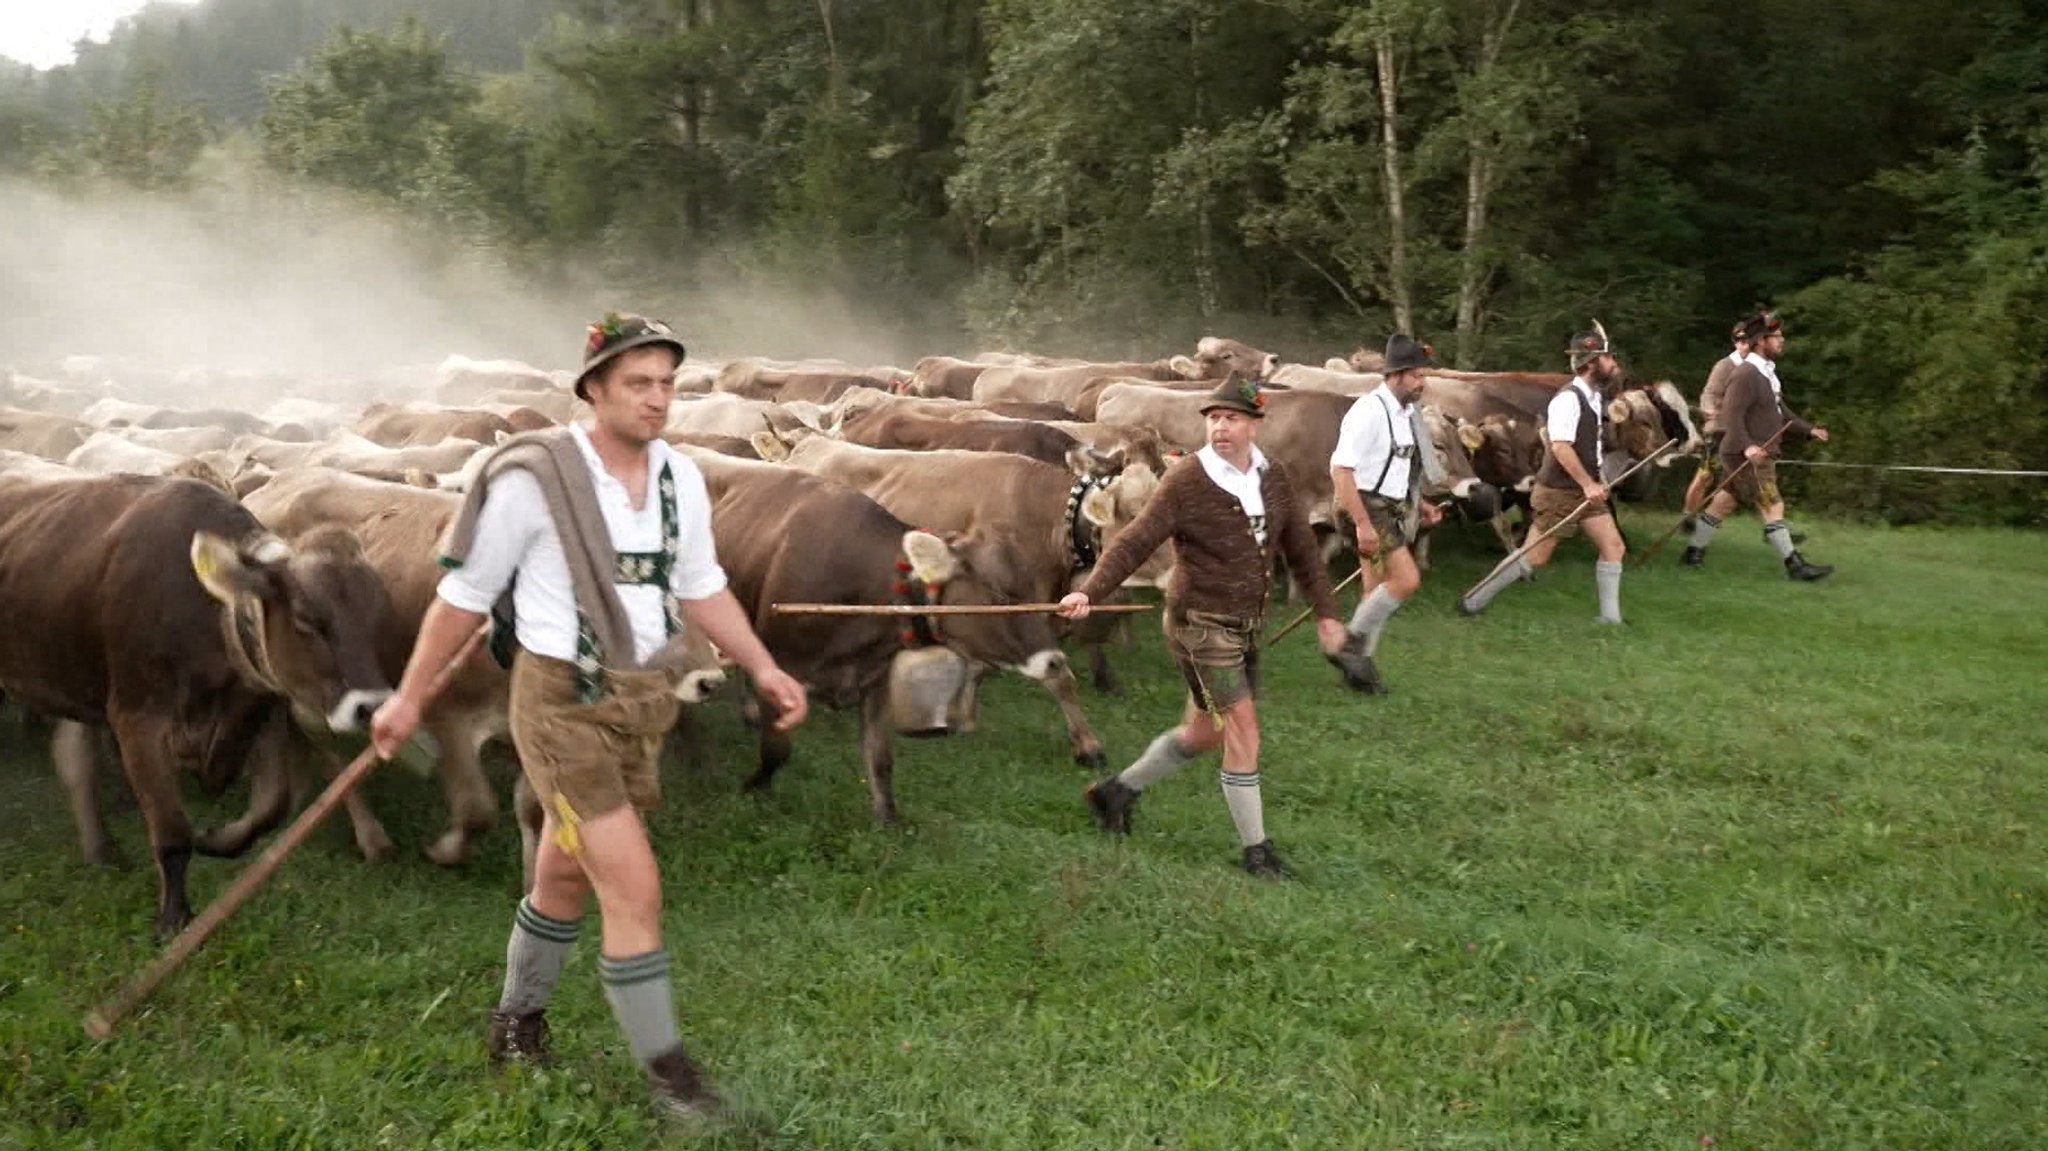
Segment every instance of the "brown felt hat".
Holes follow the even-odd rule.
[[[588,402],[585,386],[589,378],[607,363],[628,350],[654,344],[666,345],[674,349],[679,366],[686,356],[686,347],[666,324],[640,315],[610,312],[586,328],[583,365],[574,387],[575,396]]]
[[[1255,381],[1244,380],[1233,376],[1228,378],[1207,397],[1199,410],[1204,414],[1218,408],[1228,408],[1259,419],[1263,419],[1265,398],[1263,391]]]

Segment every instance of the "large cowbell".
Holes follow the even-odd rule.
[[[889,680],[889,707],[891,724],[897,733],[912,736],[937,736],[951,733],[951,707],[965,689],[968,669],[964,659],[943,645],[900,651],[891,662]]]

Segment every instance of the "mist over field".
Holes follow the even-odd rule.
[[[19,182],[0,183],[0,365],[33,374],[60,372],[67,357],[97,357],[150,374],[253,373],[306,382],[421,379],[447,356],[519,359],[546,370],[574,370],[584,325],[607,310],[644,311],[670,321],[690,344],[692,362],[750,356],[835,356],[858,362],[908,362],[939,347],[846,300],[730,270],[653,291],[608,286],[596,269],[575,269],[542,282],[389,211],[373,211],[337,193],[212,185],[170,197],[103,190],[80,196]]]

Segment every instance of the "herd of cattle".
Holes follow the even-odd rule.
[[[95,799],[97,752],[111,742],[144,817],[160,880],[157,930],[168,933],[191,917],[183,880],[191,852],[235,856],[286,815],[309,744],[301,728],[358,731],[398,678],[439,575],[433,547],[488,447],[511,435],[578,418],[566,374],[451,356],[429,380],[305,386],[260,376],[168,377],[79,356],[38,377],[0,374],[0,696],[52,728],[51,751],[89,861],[110,859]],[[977,670],[1013,669],[1042,684],[1059,704],[1077,760],[1103,764],[1062,644],[1086,648],[1096,687],[1113,692],[1102,615],[1073,628],[1047,615],[947,616],[911,630],[892,617],[772,614],[773,602],[986,604],[1054,601],[1084,575],[1102,547],[1143,510],[1167,465],[1204,442],[1200,400],[1226,374],[1264,380],[1267,399],[1257,442],[1300,485],[1333,558],[1351,539],[1335,522],[1328,463],[1346,409],[1380,380],[1371,352],[1308,367],[1225,339],[1204,338],[1190,357],[1105,364],[1007,355],[926,358],[910,370],[827,361],[685,364],[666,435],[706,476],[720,561],[770,651],[826,706],[859,709],[861,749],[876,817],[894,819],[891,684],[905,645],[939,642]],[[1507,513],[1525,498],[1542,453],[1543,408],[1565,375],[1443,372],[1430,376],[1421,403],[1430,440],[1424,492],[1513,543]],[[499,808],[478,758],[485,743],[506,733],[507,675],[493,658],[472,658],[424,719],[449,808],[447,830],[423,849],[436,863],[457,864]],[[1632,384],[1609,404],[1609,473],[1668,444],[1659,464],[1696,452],[1700,442],[1684,399],[1669,383]],[[248,809],[232,823],[195,836],[178,794],[181,769],[216,793],[244,772],[252,779]],[[359,796],[347,804],[359,849],[375,859],[393,844]],[[764,726],[751,787],[765,786],[789,755],[789,740]],[[677,694],[698,701],[723,677],[708,644]],[[1172,561],[1168,547],[1129,586],[1159,585]],[[950,712],[961,729],[973,725],[972,681]],[[518,797],[529,865],[534,811]],[[197,394],[206,406],[164,406],[163,399]]]

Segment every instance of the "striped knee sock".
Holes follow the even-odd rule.
[[[1242,846],[1248,847],[1265,841],[1259,773],[1222,770],[1220,775],[1224,797]]]
[[[679,1046],[680,1041],[674,1018],[668,954],[659,948],[641,955],[619,958],[600,956],[599,970],[604,993],[635,1060],[643,1063]]]
[[[544,1008],[561,971],[567,955],[579,933],[580,921],[554,919],[535,910],[529,900],[523,898],[515,912],[515,919],[507,949],[506,971],[499,1009],[514,1014],[529,1014]]]
[[[1704,549],[1723,522],[1710,514],[1702,513],[1699,517],[1695,528],[1688,542],[1691,547]]]

